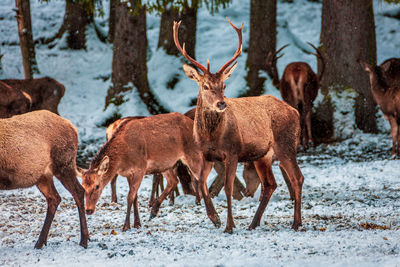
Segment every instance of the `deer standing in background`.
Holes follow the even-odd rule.
[[[206,182],[207,177],[212,167],[212,163],[205,161],[202,154],[196,149],[193,138],[193,121],[180,113],[170,113],[157,115],[137,120],[128,120],[118,127],[108,142],[104,144],[92,161],[88,170],[83,172],[82,179],[82,184],[85,189],[86,203],[86,214],[93,214],[98,200],[104,187],[118,174],[127,178],[130,189],[127,198],[127,212],[123,231],[130,229],[130,215],[132,204],[134,205],[134,227],[140,227],[137,193],[144,175],[152,173],[161,172],[167,179],[167,187],[153,205],[151,212],[151,218],[155,217],[162,202],[176,185],[178,181],[173,169],[179,160],[188,167],[193,178],[200,181],[201,187],[207,189]],[[211,218],[216,225],[221,224],[215,218]],[[207,192],[203,192],[203,197],[207,199]]]
[[[321,71],[320,75],[316,75],[311,68],[306,62],[293,62],[287,65],[281,79],[279,80],[278,71],[276,67],[276,61],[284,55],[277,56],[278,53],[288,46],[287,44],[274,53],[269,53],[267,57],[267,67],[272,76],[273,84],[278,90],[279,88],[283,100],[300,112],[301,135],[302,145],[305,148],[313,146],[314,142],[312,136],[311,113],[314,101],[318,94],[319,87],[319,83],[322,79],[325,67],[325,60],[324,56],[320,50],[310,43],[307,43],[315,49],[316,55],[322,62]]]
[[[7,119],[0,119],[0,190],[9,190],[21,188],[27,188],[36,185],[45,197],[48,205],[46,218],[38,240],[35,245],[35,248],[41,248],[47,244],[48,233],[56,211],[61,199],[54,185],[53,176],[56,176],[64,186],[72,195],[78,208],[80,221],[81,235],[80,245],[86,248],[88,244],[89,234],[87,227],[84,206],[84,191],[77,179],[76,158],[78,143],[78,133],[76,129],[68,120],[64,119],[57,115],[48,111],[36,111],[21,115],[17,115]]]
[[[0,81],[0,118],[7,118],[11,117],[15,115],[22,114],[30,111],[32,103],[32,100],[29,95],[22,91],[18,89],[13,88],[5,83]]]
[[[65,92],[65,87],[60,83],[54,79],[47,77],[42,78],[32,79],[10,79],[0,80],[11,87],[16,90],[20,90],[30,97],[31,101],[31,107],[29,111],[45,109],[57,114],[58,114],[58,107],[59,103]]]
[[[294,108],[272,96],[267,95],[255,97],[235,98],[228,98],[224,97],[225,85],[225,80],[229,78],[238,63],[231,64],[241,55],[242,45],[242,32],[243,26],[239,29],[228,20],[237,33],[239,40],[238,47],[233,57],[218,70],[215,74],[210,72],[209,66],[206,68],[187,54],[185,48],[185,44],[181,47],[178,38],[178,31],[180,23],[174,22],[173,30],[175,44],[184,57],[201,70],[203,74],[187,64],[183,64],[183,68],[187,76],[198,83],[200,88],[196,108],[193,133],[196,144],[202,152],[207,161],[220,161],[224,163],[226,172],[224,189],[227,197],[228,214],[225,232],[232,233],[234,225],[232,210],[232,197],[233,185],[238,162],[253,161],[262,184],[262,199],[252,222],[248,228],[253,229],[260,225],[261,217],[273,192],[277,186],[272,170],[272,160],[275,153],[289,180],[288,185],[294,193],[295,200],[293,229],[297,230],[301,223],[301,192],[304,178],[297,164],[296,155],[300,134],[299,113]],[[207,203],[207,196],[203,195],[207,208],[208,217],[220,220],[212,203]]]
[[[379,66],[373,67],[360,59],[359,62],[364,69],[369,73],[371,92],[376,103],[380,106],[385,118],[390,123],[392,139],[392,157],[400,157],[400,127],[399,129],[400,121],[400,58],[392,58],[385,61]]]

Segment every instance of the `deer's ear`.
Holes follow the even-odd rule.
[[[364,70],[370,72],[372,71],[372,67],[367,63],[362,60],[359,59],[358,62]]]
[[[99,176],[100,176],[106,173],[109,167],[109,157],[107,156],[105,156],[102,161],[99,167],[98,172],[97,172]]]
[[[186,75],[191,79],[197,82],[199,82],[201,79],[201,74],[194,68],[189,65],[185,64],[183,64],[183,69]]]
[[[233,65],[225,69],[222,75],[222,77],[224,81],[229,78],[235,69],[237,65],[237,60]]]

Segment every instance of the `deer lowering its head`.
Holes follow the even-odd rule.
[[[301,134],[302,146],[306,148],[313,145],[311,122],[311,113],[314,101],[318,94],[319,85],[325,68],[325,60],[322,52],[310,43],[308,44],[316,50],[316,56],[322,61],[322,69],[320,75],[315,74],[309,65],[305,62],[293,62],[287,65],[281,79],[279,80],[278,71],[276,67],[276,61],[284,55],[278,56],[276,55],[289,45],[284,46],[274,53],[269,53],[267,57],[267,67],[272,77],[273,83],[274,86],[279,89],[283,100],[300,112]]]
[[[399,129],[400,121],[400,58],[392,58],[385,61],[379,66],[373,67],[360,59],[359,62],[364,69],[369,73],[370,83],[370,87],[373,97],[378,105],[379,105],[385,117],[390,123],[393,146],[392,144],[392,157],[400,156],[400,127]]]
[[[243,24],[240,29],[236,27],[228,20],[231,25],[237,33],[239,40],[238,47],[233,57],[215,73],[206,68],[188,55],[185,50],[185,45],[181,46],[178,39],[178,30],[180,23],[174,23],[174,40],[177,47],[184,57],[201,70],[202,74],[188,64],[183,64],[183,68],[187,76],[198,83],[200,88],[197,100],[193,132],[195,141],[206,159],[210,161],[222,161],[225,166],[226,173],[224,186],[227,199],[228,209],[227,222],[225,232],[232,233],[234,225],[232,210],[232,199],[233,185],[238,162],[253,161],[262,184],[262,199],[250,227],[251,230],[260,225],[261,217],[272,194],[277,186],[272,171],[272,158],[275,153],[289,179],[290,190],[294,192],[295,200],[295,207],[293,228],[297,230],[301,222],[301,193],[303,181],[303,176],[298,166],[296,158],[296,151],[300,135],[299,115],[297,111],[282,101],[268,95],[255,97],[239,98],[228,98],[224,97],[225,85],[225,80],[229,78],[236,67],[236,63],[232,64],[239,56],[242,50],[242,32]],[[212,209],[207,209],[209,217],[214,218],[218,217],[213,206]]]
[[[179,160],[187,166],[195,179],[200,181],[201,187],[207,189],[206,179],[212,167],[212,163],[207,163],[200,152],[196,150],[193,138],[193,121],[184,115],[177,113],[170,113],[134,120],[128,120],[118,127],[110,139],[100,150],[92,161],[88,170],[83,172],[82,184],[85,189],[86,203],[86,214],[93,214],[98,200],[105,186],[118,174],[127,178],[130,189],[127,198],[127,212],[123,230],[130,230],[130,212],[133,203],[135,219],[134,227],[140,227],[140,223],[137,200],[137,193],[144,175],[154,173],[162,173],[167,179],[167,187],[152,208],[151,217],[155,216],[161,203],[176,185],[178,181],[173,169]],[[216,225],[221,224],[215,218],[211,218]],[[203,193],[203,197],[208,195]]]
[[[7,119],[0,119],[0,190],[8,190],[20,188],[27,188],[36,185],[45,197],[48,205],[46,218],[38,240],[35,245],[35,248],[41,248],[47,243],[48,233],[56,211],[61,199],[53,183],[53,176],[57,177],[68,191],[72,194],[78,208],[80,221],[81,235],[80,245],[86,248],[88,244],[89,235],[87,227],[84,206],[84,190],[76,178],[77,172],[75,162],[78,144],[78,134],[76,128],[68,121],[51,112],[42,110],[31,112],[21,115],[17,115]]]

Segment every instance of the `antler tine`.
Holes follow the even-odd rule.
[[[321,69],[320,73],[318,77],[319,81],[321,81],[325,70],[326,61],[325,58],[321,52],[320,49],[316,48],[312,43],[308,42],[307,42],[316,52],[317,53],[312,53],[320,59],[322,63],[321,65]]]
[[[244,25],[243,22],[240,28],[237,28],[226,16],[226,18],[231,26],[234,28],[238,35],[239,41],[238,47],[233,57],[219,69],[217,73],[219,74],[221,73],[238,58],[242,51],[242,30]]]
[[[284,53],[280,54],[282,55],[277,56],[282,50],[288,46],[290,45],[288,44],[285,45],[280,48],[275,52],[274,53],[270,52],[268,53],[267,58],[267,64],[272,64],[277,61],[277,60],[283,56],[284,56]]]
[[[185,43],[183,43],[183,49],[181,46],[179,42],[178,35],[178,30],[181,23],[181,21],[178,22],[174,21],[173,30],[174,41],[177,48],[186,59],[188,60],[198,68],[204,73],[206,73],[208,72],[206,68],[201,64],[194,59],[188,55],[185,49]]]

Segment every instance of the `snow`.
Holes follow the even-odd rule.
[[[321,145],[305,153],[300,153],[298,158],[305,180],[303,191],[303,225],[297,233],[290,229],[293,218],[293,207],[277,164],[273,168],[278,185],[264,214],[261,226],[253,231],[246,230],[258,206],[259,191],[251,198],[232,202],[236,226],[233,235],[223,234],[223,228],[216,230],[206,215],[204,205],[196,206],[192,196],[178,196],[173,207],[163,203],[158,217],[150,221],[147,203],[151,188],[151,178],[144,179],[139,194],[142,228],[121,232],[126,206],[127,184],[125,178],[118,178],[118,204],[110,204],[110,189],[106,187],[93,215],[88,217],[88,225],[91,236],[88,250],[79,246],[79,222],[72,196],[57,182],[56,186],[63,199],[50,230],[48,244],[42,251],[33,249],[45,217],[46,205],[43,197],[36,188],[0,192],[0,266],[46,266],[50,265],[97,266],[113,265],[190,266],[216,265],[223,266],[257,266],[261,265],[282,266],[348,266],[352,265],[373,266],[379,265],[390,266],[400,265],[400,181],[399,161],[390,159],[391,140],[387,121],[378,120],[381,133],[377,135],[363,134],[354,130],[354,117],[346,113],[351,105],[351,93],[335,98],[338,113],[336,125],[341,125],[343,137],[350,138],[338,143]],[[66,51],[65,40],[58,40],[49,46],[36,45],[36,54],[41,76],[51,76],[66,85],[66,92],[59,106],[60,114],[73,122],[78,128],[82,151],[96,152],[105,138],[105,129],[98,126],[116,110],[123,115],[149,115],[136,92],[128,93],[129,102],[118,108],[112,107],[104,111],[104,98],[110,85],[112,46],[98,41],[93,28],[87,31],[88,41],[86,51]],[[196,55],[198,61],[204,64],[210,59],[212,71],[216,71],[233,55],[237,45],[236,34],[227,23],[225,15],[238,27],[244,21],[243,38],[243,53],[238,59],[238,66],[227,84],[226,96],[235,97],[245,89],[245,65],[249,34],[249,1],[236,1],[212,17],[204,6],[199,10]],[[173,111],[186,112],[198,91],[197,85],[185,76],[181,67],[181,59],[167,55],[161,50],[156,49],[160,17],[151,13],[147,18],[149,47],[148,64],[150,86],[162,103]],[[290,42],[278,64],[279,74],[290,61],[307,61],[315,70],[316,64],[315,56],[303,53],[300,48],[308,49],[307,41],[317,45],[319,40],[321,3],[296,0],[294,4],[278,1],[278,47]],[[3,69],[0,78],[22,78],[23,74],[12,0],[2,0],[0,6],[0,39]],[[390,57],[400,57],[400,21],[381,15],[400,6],[374,2],[379,63]],[[33,34],[35,38],[50,37],[60,27],[64,13],[64,1],[53,0],[48,3],[31,1]],[[226,218],[226,200],[223,192],[213,200],[224,226]],[[266,93],[279,97],[279,93],[268,79],[265,85]],[[174,90],[166,89],[166,83],[176,75],[180,78]],[[107,32],[106,18],[96,18],[97,24]],[[364,229],[366,223],[389,229]],[[236,174],[242,179],[242,165]],[[209,178],[209,184],[216,175],[212,173]],[[104,3],[105,15],[109,4]]]

